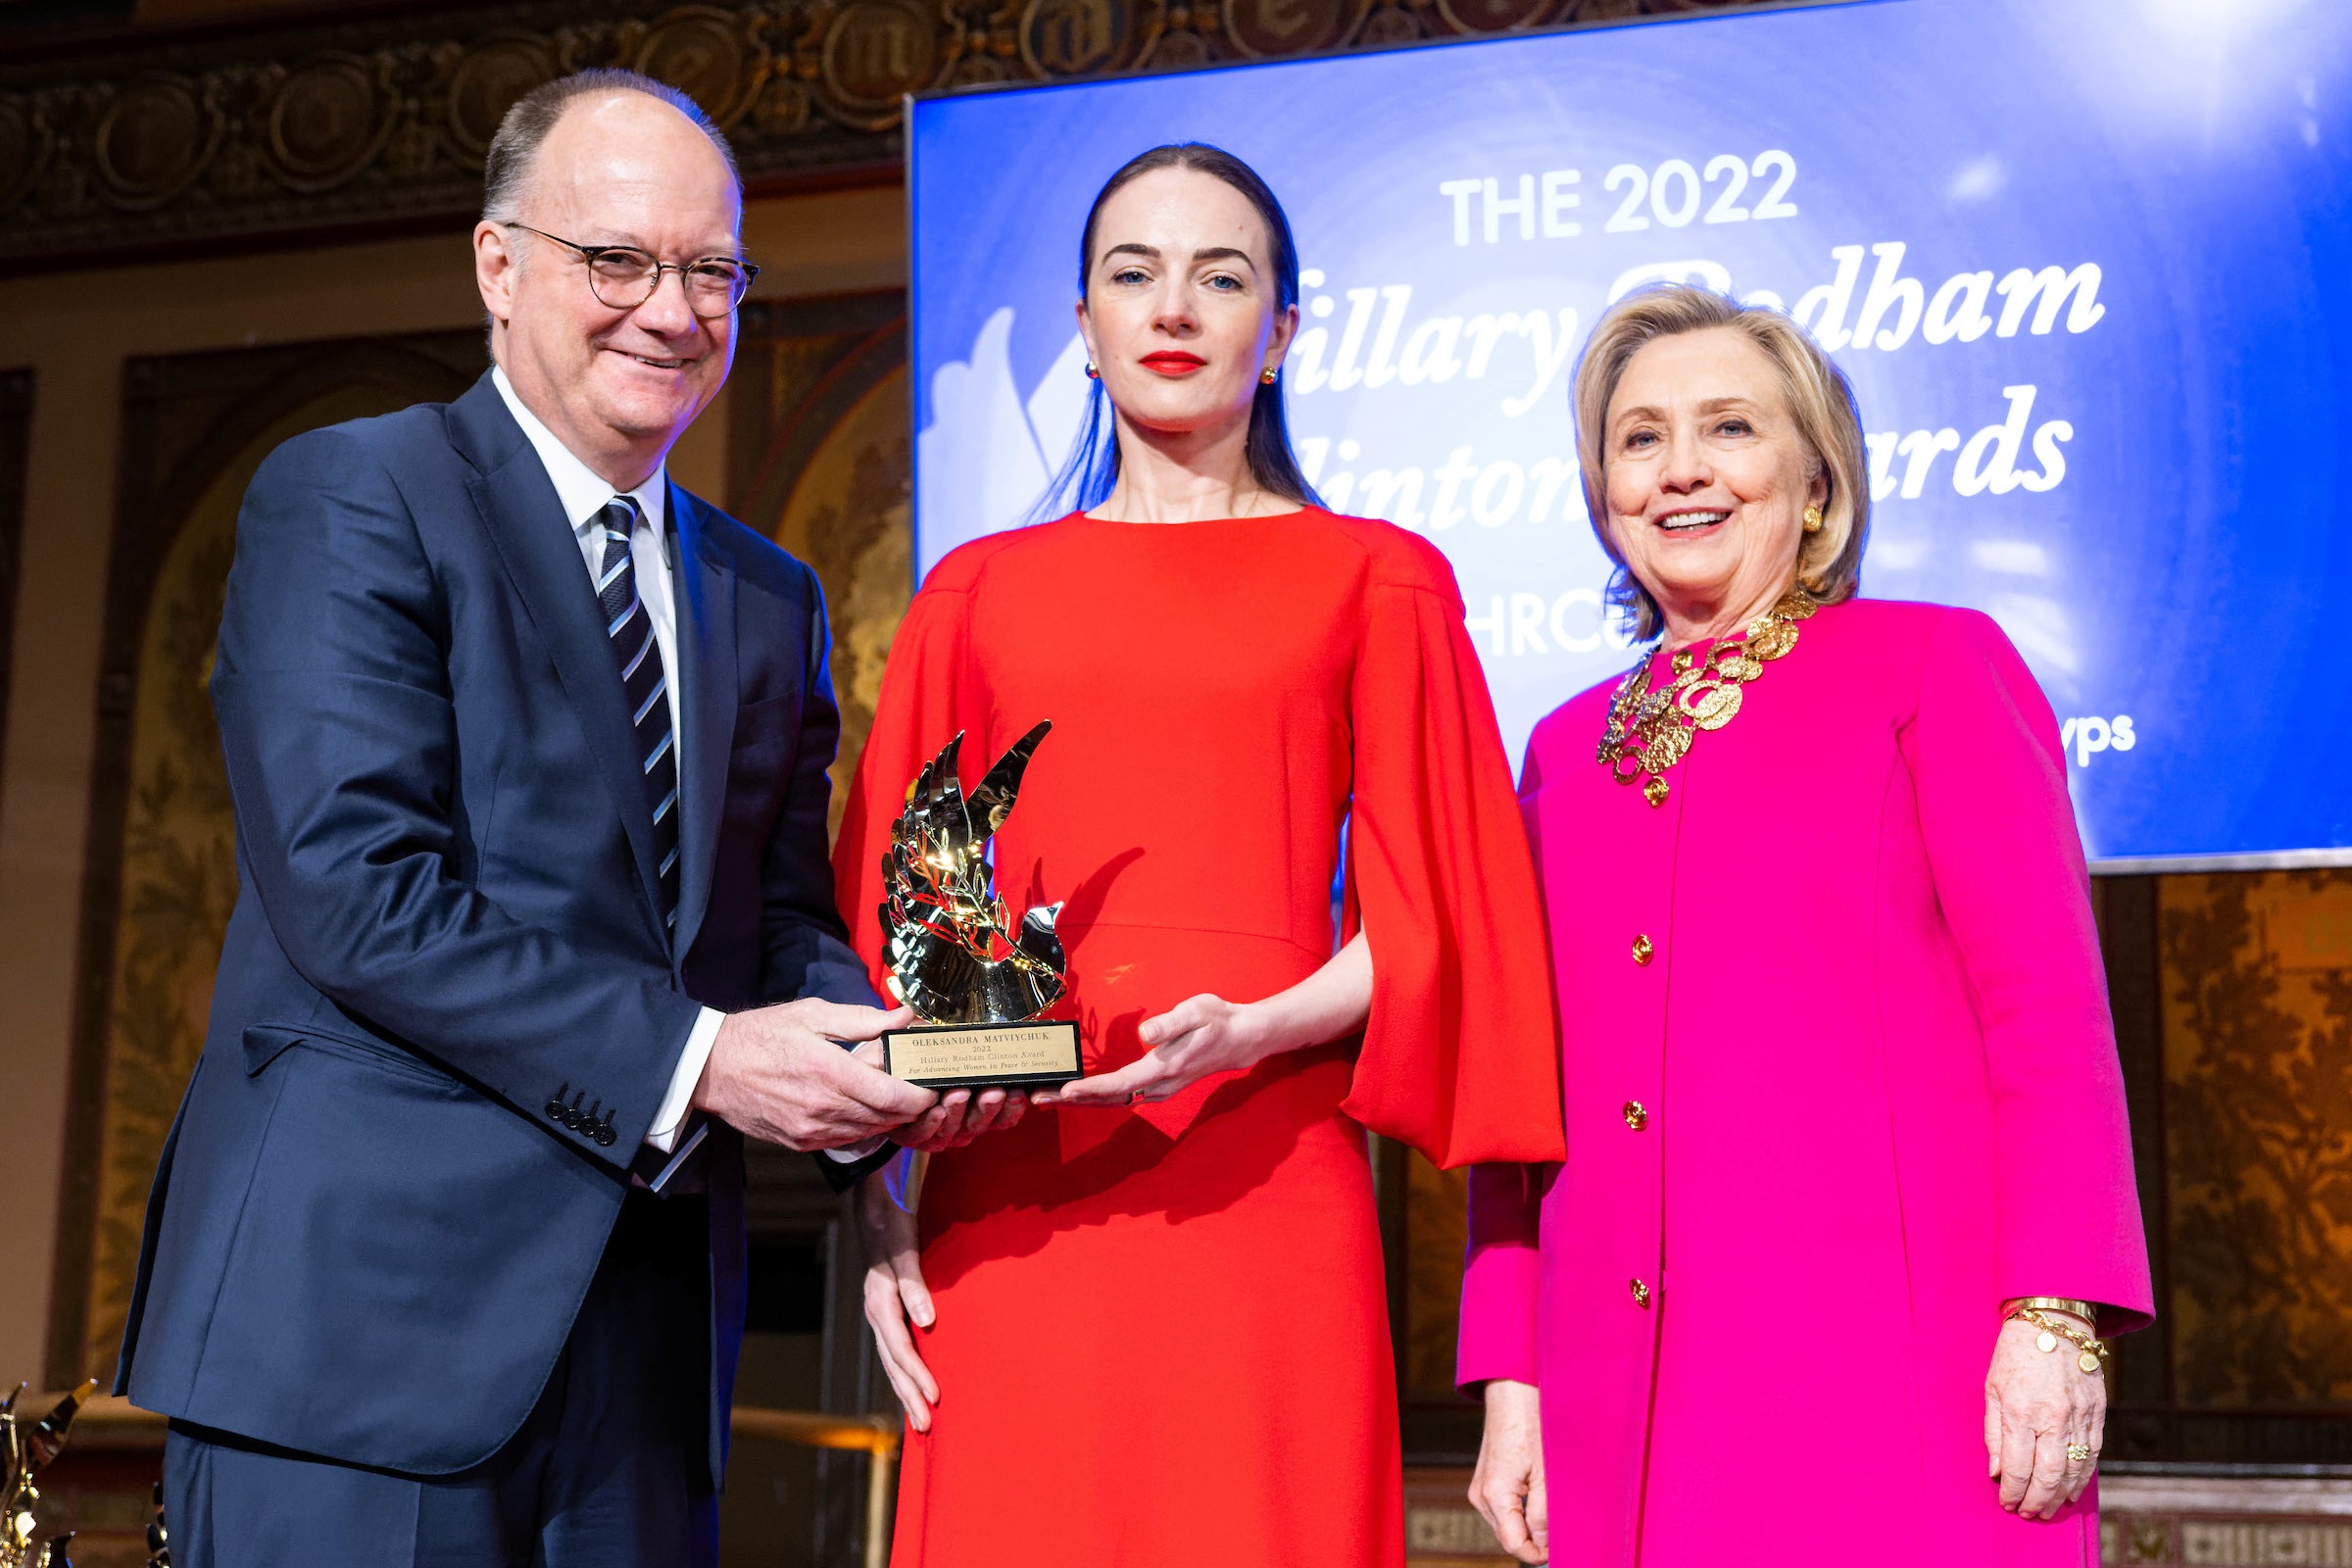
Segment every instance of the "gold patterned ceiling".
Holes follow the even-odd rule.
[[[1740,3],[1744,0],[772,0],[662,8],[586,0],[526,0],[522,3],[332,11],[316,5],[166,26],[127,24],[94,32],[15,35],[0,64],[0,257],[30,266],[320,239],[461,219],[477,206],[482,156],[505,108],[536,82],[583,67],[620,65],[643,71],[691,92],[730,134],[756,192],[820,180],[896,178],[903,95],[964,84],[1075,78],[1361,49]]]

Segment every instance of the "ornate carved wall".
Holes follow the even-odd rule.
[[[0,69],[0,258],[53,266],[73,258],[307,238],[463,218],[477,206],[482,158],[504,109],[538,81],[592,65],[631,66],[689,91],[730,134],[755,191],[813,179],[897,178],[903,95],[956,85],[1062,79],[1349,50],[1751,2],[1746,0],[813,0],[661,7],[608,0],[511,0],[499,4],[318,13],[21,48]]]

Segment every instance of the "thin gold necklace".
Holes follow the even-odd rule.
[[[1800,591],[1792,591],[1746,624],[1742,634],[1718,639],[1702,662],[1687,648],[1671,655],[1672,681],[1654,691],[1644,691],[1655,646],[1645,649],[1614,694],[1596,759],[1621,785],[1641,783],[1642,794],[1652,808],[1662,807],[1671,790],[1663,774],[1688,755],[1698,731],[1722,729],[1740,710],[1745,685],[1758,679],[1765,663],[1785,657],[1798,642],[1797,623],[1815,614],[1819,603]]]

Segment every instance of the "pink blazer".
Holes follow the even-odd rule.
[[[1500,1376],[1542,1386],[1553,1560],[1576,1567],[2095,1563],[2095,1496],[2052,1524],[2003,1514],[1986,1476],[1982,1389],[2004,1298],[2054,1294],[2105,1303],[2107,1332],[2146,1324],[2152,1305],[2117,1054],[2055,719],[2028,669],[1993,621],[1973,612],[1920,604],[1849,601],[1804,621],[1797,646],[1746,687],[1742,710],[1666,775],[1672,791],[1656,808],[1594,760],[1614,681],[1577,696],[1539,725],[1527,753],[1520,797],[1546,903],[1563,1035],[1565,1165],[1476,1168],[1457,1372],[1464,1386]]]

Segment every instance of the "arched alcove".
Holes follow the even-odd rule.
[[[162,1144],[204,1038],[215,965],[236,890],[231,810],[207,689],[239,505],[252,474],[272,448],[298,432],[462,392],[482,365],[479,335],[440,332],[422,338],[282,346],[136,361],[126,367],[123,458],[109,585],[83,914],[68,1186],[62,1207],[51,1357],[53,1378],[107,1377],[114,1366],[138,1253],[144,1205]]]

